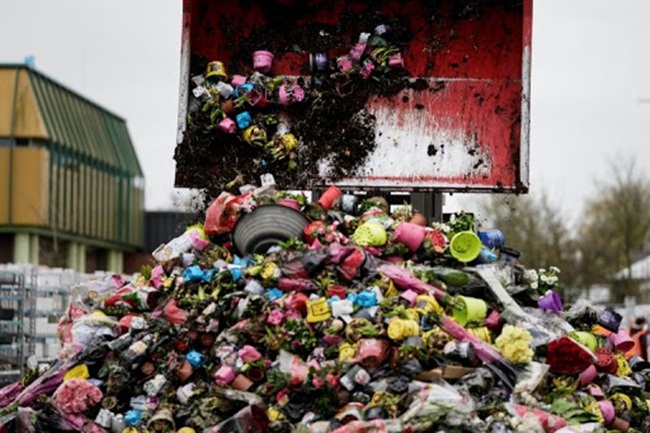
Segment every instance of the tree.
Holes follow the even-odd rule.
[[[606,181],[597,183],[597,193],[587,201],[579,232],[580,251],[583,255],[583,280],[594,283],[612,283],[614,299],[620,302],[625,295],[639,295],[637,284],[633,281],[630,268],[635,261],[643,257],[650,239],[650,181],[647,176],[639,171],[633,159],[615,163],[610,166],[610,176],[606,177]],[[627,269],[623,279],[617,279],[613,276],[623,269]]]
[[[574,242],[570,235],[570,230],[560,209],[551,204],[545,193],[538,196],[491,195],[480,202],[478,218],[481,229],[498,228],[503,232],[506,240],[506,245],[520,251],[522,255],[520,262],[528,268],[548,268],[552,266],[558,266],[562,271],[561,279],[563,288],[574,288],[576,283],[576,258]]]

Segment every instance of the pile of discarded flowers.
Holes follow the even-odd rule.
[[[129,283],[118,277],[92,281],[74,289],[71,304],[59,327],[63,347],[59,362],[45,367],[34,365],[21,381],[0,389],[0,431],[175,432],[468,432],[553,432],[650,431],[650,414],[645,394],[650,365],[642,359],[624,357],[632,344],[620,326],[621,317],[613,311],[578,302],[566,310],[557,292],[559,269],[525,270],[518,262],[519,253],[504,246],[503,236],[497,229],[476,233],[471,216],[462,213],[445,224],[426,225],[420,216],[402,208],[391,215],[382,199],[359,200],[332,187],[315,203],[307,203],[303,196],[255,187],[238,196],[223,192],[208,209],[205,224],[194,226],[153,253],[157,262]]]

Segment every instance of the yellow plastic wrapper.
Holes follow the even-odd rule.
[[[88,379],[90,376],[88,368],[85,364],[81,364],[74,367],[67,372],[64,377],[64,382],[74,378],[79,379]]]

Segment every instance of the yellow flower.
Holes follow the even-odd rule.
[[[510,361],[517,364],[527,364],[531,362],[534,354],[533,350],[529,347],[533,337],[526,330],[510,325],[505,325],[500,336],[495,340],[495,344],[505,358]]]
[[[269,262],[264,264],[262,269],[261,271],[261,275],[264,280],[268,280],[273,278],[277,278],[278,275],[275,274],[279,273],[279,270],[278,265],[272,262]]]

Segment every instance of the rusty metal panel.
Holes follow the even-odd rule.
[[[495,191],[526,192],[528,186],[530,69],[531,55],[532,0],[498,0],[442,1],[414,0],[365,2],[352,0],[310,1],[302,2],[287,0],[236,2],[216,2],[208,0],[184,0],[181,82],[177,155],[188,152],[187,110],[191,76],[201,72],[208,60],[220,60],[236,71],[246,67],[251,55],[251,41],[266,33],[303,47],[302,51],[288,49],[275,52],[273,71],[278,76],[308,76],[308,50],[304,49],[307,30],[319,25],[331,33],[335,43],[322,48],[333,58],[341,54],[341,40],[354,42],[360,30],[367,26],[368,8],[384,19],[406,21],[410,40],[403,49],[406,70],[412,78],[412,85],[391,96],[371,96],[366,103],[367,112],[375,116],[375,147],[353,174],[334,181],[337,185],[361,189],[366,188],[453,191]],[[177,157],[176,186],[205,187],[201,177],[187,178],[187,170],[194,169]],[[329,183],[330,168],[323,159],[318,176],[288,186],[297,188]],[[224,167],[222,159],[209,168],[215,173]],[[341,30],[342,16],[346,19],[346,28]]]

